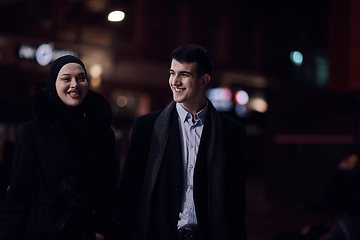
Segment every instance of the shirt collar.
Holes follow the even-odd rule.
[[[178,103],[176,103],[176,107],[179,117],[181,121],[182,122],[186,122],[192,115]],[[196,120],[200,120],[201,124],[204,124],[206,115],[208,108],[208,102],[206,102],[206,106],[194,115],[194,119]]]

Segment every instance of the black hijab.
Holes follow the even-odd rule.
[[[84,70],[87,81],[88,81],[88,79],[86,69],[84,64],[81,60],[74,56],[70,55],[66,55],[56,59],[52,64],[49,71],[48,75],[47,84],[48,90],[52,98],[62,106],[65,108],[77,119],[81,118],[84,115],[87,96],[84,100],[79,106],[75,107],[70,107],[65,104],[60,98],[57,93],[55,82],[56,82],[58,74],[61,68],[65,65],[69,63],[77,63],[82,66]]]

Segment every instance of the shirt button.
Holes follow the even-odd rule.
[[[193,189],[193,185],[188,186],[191,188],[189,189]]]
[[[189,166],[191,170],[193,167],[193,165],[192,165]]]
[[[194,148],[194,145],[192,144],[189,146],[192,148]]]
[[[189,209],[192,210],[192,206],[190,206]]]

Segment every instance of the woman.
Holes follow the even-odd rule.
[[[11,185],[8,190],[0,220],[0,240],[16,239],[33,240],[42,239],[46,240],[59,239],[93,240],[101,236],[107,239],[118,239],[118,227],[116,206],[118,197],[116,182],[116,172],[114,134],[110,127],[111,121],[111,110],[107,101],[99,94],[88,89],[88,83],[87,74],[83,63],[76,57],[68,55],[59,58],[51,65],[48,77],[48,87],[41,90],[35,99],[33,105],[34,119],[23,125],[19,133],[16,145],[15,152]]]

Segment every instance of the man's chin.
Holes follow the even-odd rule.
[[[175,94],[173,94],[173,100],[178,103],[184,102],[182,101],[184,100],[183,97],[180,97]]]
[[[177,103],[182,103],[183,102],[182,99],[178,99],[174,98],[173,100]]]

